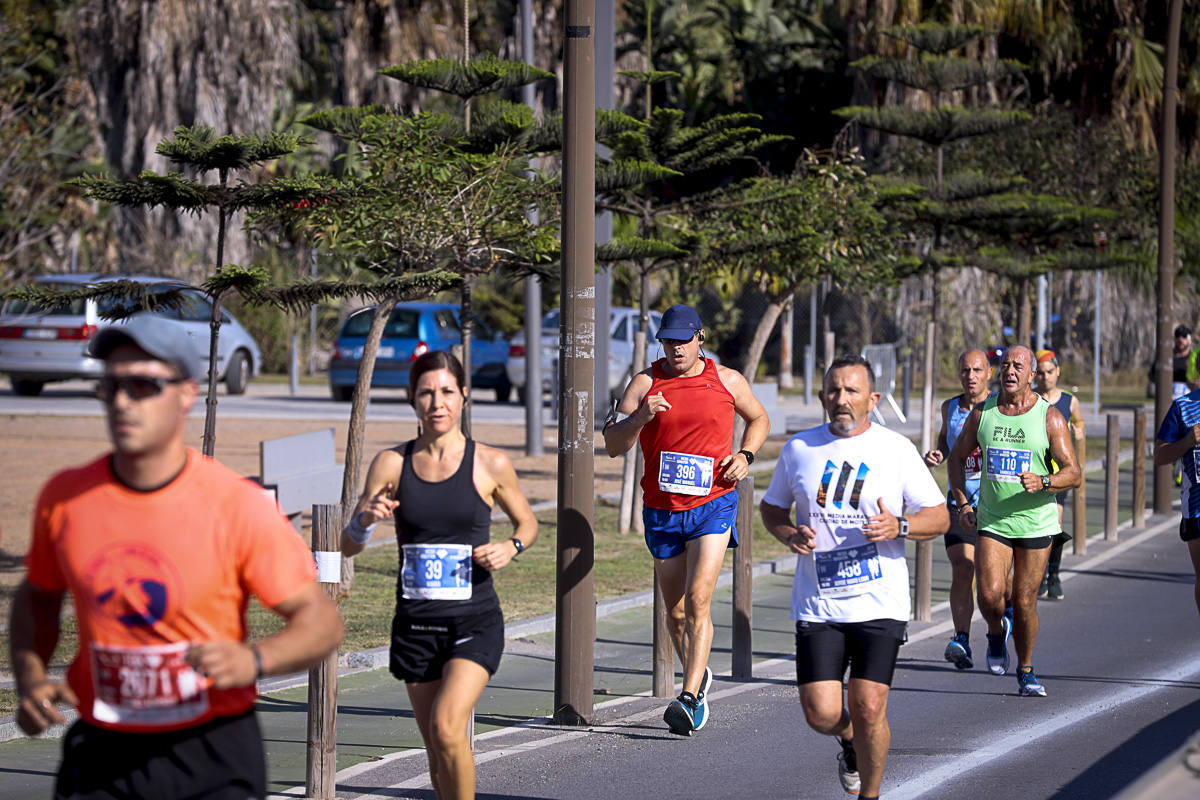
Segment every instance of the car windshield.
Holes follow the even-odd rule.
[[[394,338],[418,338],[418,328],[419,312],[408,309],[397,309],[392,312],[385,326],[383,336]],[[342,336],[364,337],[368,334],[372,317],[372,312],[368,310],[356,314],[347,319],[342,332]]]
[[[67,316],[84,316],[86,305],[86,300],[77,298],[65,305],[55,306],[44,306],[34,302],[21,299],[11,299],[5,304],[3,312],[6,315],[44,315]],[[56,290],[67,291],[81,288],[80,284],[74,283],[64,284],[47,282],[37,284],[38,287]]]

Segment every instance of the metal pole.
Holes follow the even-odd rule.
[[[1102,290],[1101,273],[1098,269],[1095,273],[1095,301],[1093,347],[1093,415],[1098,417],[1100,413],[1100,371],[1101,357],[1100,353],[1101,343],[1101,308]]]
[[[733,583],[732,642],[732,676],[737,679],[748,679],[752,677],[752,658],[753,648],[752,637],[753,543],[752,539],[754,519],[754,480],[751,475],[739,480],[737,487],[738,505],[736,521],[738,536],[738,546],[734,551]]]
[[[1157,331],[1156,363],[1157,367],[1154,426],[1158,426],[1165,417],[1171,403],[1173,289],[1175,270],[1174,224],[1175,204],[1176,119],[1179,49],[1182,0],[1171,0],[1169,7],[1168,31],[1165,51],[1162,114],[1159,154],[1160,207],[1158,253]],[[1171,513],[1172,471],[1170,464],[1155,468],[1154,493],[1154,510],[1157,515]]]
[[[299,391],[299,359],[300,339],[299,334],[293,333],[289,338],[288,370],[289,382],[289,391],[291,395],[296,395]]]
[[[1087,547],[1087,515],[1086,466],[1087,454],[1086,439],[1080,438],[1075,442],[1077,460],[1080,465],[1082,474],[1080,486],[1073,491],[1073,502],[1072,551],[1074,555],[1085,555]]]
[[[1106,483],[1104,535],[1106,541],[1116,541],[1118,537],[1117,528],[1118,500],[1119,450],[1119,422],[1117,414],[1107,414],[1107,421],[1106,458],[1105,462],[1106,470]]]
[[[804,368],[805,372],[805,404],[809,405],[812,401],[815,368],[816,348],[817,314],[817,299],[818,287],[815,282],[810,290],[809,303],[809,343],[806,352]]]
[[[1048,318],[1046,305],[1047,301],[1047,280],[1046,275],[1042,274],[1037,277],[1037,299],[1036,340],[1036,349],[1040,350],[1045,348],[1046,336],[1046,329]]]
[[[564,126],[562,244],[563,259],[560,346],[563,382],[559,405],[558,534],[557,540],[554,721],[559,724],[581,725],[590,723],[593,712],[593,667],[595,628],[594,561],[594,438],[593,419],[595,315],[594,297],[595,169],[594,0],[566,0],[564,54]]]
[[[306,762],[306,797],[322,800],[331,800],[336,797],[336,722],[337,710],[338,654],[336,648],[320,664],[309,671]],[[336,606],[339,593],[341,562],[339,543],[342,521],[340,504],[313,505],[312,548],[318,567],[318,581],[323,592]]]
[[[540,279],[530,275],[524,282],[524,299],[525,303],[524,322],[526,345],[525,419],[526,435],[525,451],[527,456],[538,457],[544,455],[544,422],[543,418],[541,330],[542,298]],[[532,65],[534,60],[532,0],[521,0],[520,9],[522,44],[522,56],[525,63]],[[536,102],[535,86],[531,83],[521,87],[522,103],[533,109]],[[531,209],[529,213],[531,221],[536,219],[536,211]]]
[[[910,398],[912,383],[912,364],[913,364],[911,347],[908,347],[905,352],[903,388],[902,409],[904,415],[906,419],[910,416]]]
[[[1143,528],[1145,523],[1146,499],[1145,482],[1146,474],[1146,452],[1147,430],[1145,410],[1140,407],[1134,410],[1134,441],[1132,511],[1132,527],[1136,529]]]
[[[317,304],[310,304],[309,333],[309,346],[308,375],[316,374],[317,368]],[[313,281],[317,281],[318,273],[317,253],[314,248],[310,253],[310,276]]]
[[[596,330],[594,363],[595,367],[595,398],[594,407],[597,423],[602,424],[610,407],[609,339],[612,286],[612,266],[605,264],[598,270],[595,280]],[[614,106],[615,46],[615,0],[596,0],[595,75],[594,79],[596,108],[611,110]],[[613,220],[611,211],[602,211],[596,216],[595,243],[598,245],[612,240]],[[607,159],[611,153],[608,148],[598,143],[595,147],[596,156]]]
[[[781,334],[779,355],[778,386],[781,390],[792,388],[794,383],[793,368],[793,331],[795,319],[794,306],[796,300],[793,296],[788,298],[781,322]]]
[[[925,353],[925,364],[926,370],[924,379],[921,436],[921,453],[927,453],[931,449],[932,435],[932,423],[934,416],[934,388],[932,378],[932,367],[935,356],[934,349],[935,324],[929,321],[926,326]]]

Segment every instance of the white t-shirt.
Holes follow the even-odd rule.
[[[817,533],[814,554],[798,556],[792,596],[792,620],[858,622],[879,619],[909,620],[910,610],[909,577],[902,538],[869,543],[861,531],[868,518],[878,513],[880,500],[896,517],[944,504],[944,497],[914,445],[905,436],[873,423],[864,433],[850,437],[835,436],[826,424],[798,433],[785,444],[763,501],[779,508],[795,509],[795,523],[812,528]]]

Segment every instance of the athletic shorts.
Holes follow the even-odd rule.
[[[730,533],[729,547],[737,547],[736,515],[738,504],[738,491],[731,491],[691,509],[679,511],[656,509],[647,507],[643,509],[643,517],[646,543],[653,556],[658,559],[672,558],[685,552],[686,542],[704,535]]]
[[[499,607],[483,613],[460,618],[403,618],[398,616],[393,619],[389,666],[391,673],[397,678],[406,682],[425,682],[441,680],[445,665],[453,658],[464,658],[485,667],[490,677],[498,669],[504,645],[504,619]]]
[[[1180,539],[1185,542],[1194,541],[1200,539],[1200,519],[1196,518],[1182,518],[1179,529]]]
[[[1057,536],[1063,535],[1061,531],[1054,535],[1023,538],[1005,536],[991,531],[984,530],[979,532],[979,535],[999,542],[1011,548],[1034,550],[1049,548]]]
[[[62,742],[63,757],[55,787],[55,798],[211,798],[221,800],[241,800],[266,797],[266,768],[261,733],[254,712],[249,711],[237,716],[218,718],[189,729],[168,732],[136,733],[112,731],[79,720],[72,725]]]
[[[842,681],[849,665],[851,678],[864,679],[890,686],[899,650],[907,636],[907,622],[890,619],[879,619],[853,623],[796,621],[796,673],[798,685],[831,680]]]
[[[963,544],[974,546],[977,542],[978,530],[967,531],[961,525],[956,503],[948,497],[947,506],[950,519],[950,525],[944,536],[944,544],[947,550],[952,546]]]
[[[1061,507],[1065,507],[1068,498],[1073,490],[1065,490],[1067,491],[1055,492],[1055,502]]]

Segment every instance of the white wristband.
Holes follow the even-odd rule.
[[[359,520],[359,515],[355,514],[345,529],[346,535],[353,541],[358,544],[363,545],[367,543],[371,535],[377,524],[377,522],[367,527],[362,526]]]

